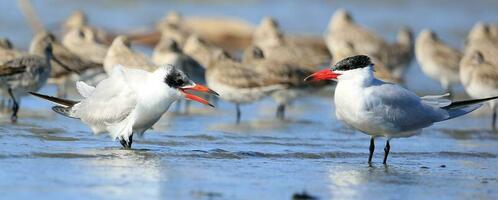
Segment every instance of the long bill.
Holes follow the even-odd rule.
[[[188,93],[187,94],[187,90],[191,90],[201,92],[212,94],[218,96],[219,96],[219,94],[205,86],[198,84],[193,85],[195,86],[187,86],[180,88],[180,91],[184,94],[184,98],[188,100],[196,101],[203,104],[213,107],[215,106],[213,105],[206,100],[198,96]]]
[[[69,67],[58,59],[57,57],[53,56],[52,55],[52,60],[53,60],[61,66],[61,67],[70,72],[76,73],[77,75],[81,75],[81,73],[77,70],[73,69]]]
[[[328,80],[332,80],[337,79],[338,76],[340,76],[340,74],[336,73],[329,69],[325,69],[318,71],[310,75],[303,80],[306,81],[315,81]]]

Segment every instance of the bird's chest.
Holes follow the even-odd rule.
[[[153,98],[140,98],[135,110],[135,121],[134,126],[133,124],[134,129],[147,129],[157,122],[161,117],[168,109],[173,102],[173,98],[161,97],[157,97]]]
[[[363,89],[354,88],[346,87],[342,88],[337,86],[335,95],[336,117],[341,120],[347,124],[363,132],[368,133],[374,133],[379,132],[379,121],[374,110],[374,107],[371,106],[365,96],[368,96],[368,92]]]

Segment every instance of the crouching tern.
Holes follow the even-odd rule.
[[[31,92],[32,95],[43,98],[58,105],[51,108],[56,112],[67,117],[79,119],[90,127],[95,134],[107,132],[115,139],[119,140],[123,147],[127,149],[131,148],[133,137],[136,134],[141,135],[153,126],[168,109],[172,103],[182,98],[199,102],[212,107],[215,107],[207,101],[186,91],[190,90],[218,95],[216,92],[204,86],[197,84],[192,81],[181,71],[172,65],[162,66],[152,72],[148,72],[143,70],[127,68],[120,65],[116,65],[111,74],[107,79],[103,80],[95,87],[88,85],[81,81],[76,83],[77,90],[84,99],[78,101],[68,100]]]
[[[390,149],[389,141],[393,138],[408,137],[418,134],[422,129],[430,126],[434,123],[447,120],[461,116],[471,112],[480,107],[483,102],[498,98],[494,97],[464,101],[454,102],[443,98],[448,95],[419,97],[414,93],[395,84],[384,82],[375,78],[373,74],[374,66],[369,57],[364,55],[357,55],[342,60],[329,69],[325,69],[317,72],[307,77],[304,81],[334,80],[338,81],[335,91],[334,99],[336,110],[336,117],[350,126],[362,132],[371,136],[369,158],[368,162],[371,163],[373,153],[375,147],[374,142],[374,138],[379,137],[387,137],[386,145],[384,149],[385,153],[383,163],[386,164],[387,159]]]

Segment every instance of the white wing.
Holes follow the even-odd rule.
[[[73,111],[74,115],[86,123],[91,125],[104,127],[110,124],[118,123],[126,118],[136,106],[136,93],[132,84],[141,84],[147,77],[148,73],[141,70],[130,70],[120,66],[114,67],[112,75],[108,78],[100,82],[89,96],[73,107]],[[136,79],[143,79],[137,83]]]
[[[76,87],[78,91],[82,97],[87,98],[92,94],[95,89],[95,87],[89,85],[82,81],[78,81],[76,84]]]

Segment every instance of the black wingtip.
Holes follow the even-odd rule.
[[[461,101],[453,102],[449,105],[441,108],[445,109],[449,109],[456,108],[469,105],[480,103],[496,99],[498,98],[498,96],[494,96],[494,97],[485,98],[481,99],[477,99]]]

